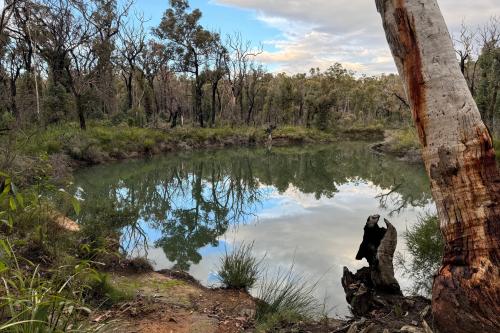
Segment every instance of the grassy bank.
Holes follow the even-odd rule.
[[[16,130],[2,136],[0,143],[0,170],[10,173],[19,185],[24,186],[35,184],[43,179],[57,183],[69,177],[72,168],[84,165],[102,164],[108,162],[177,151],[212,148],[250,146],[265,146],[269,140],[265,128],[246,127],[230,128],[199,128],[187,127],[172,129],[157,129],[133,127],[127,125],[113,126],[100,122],[90,123],[86,131],[80,130],[77,123],[67,123],[50,126],[45,129],[27,130]],[[273,131],[273,146],[319,143],[327,143],[342,139],[361,139],[374,140],[383,138],[383,131],[380,126],[358,127],[334,131],[321,131],[317,129],[287,126],[278,128]]]
[[[390,130],[385,132],[385,140],[382,142],[373,146],[376,151],[389,154],[411,162],[420,163],[422,162],[420,150],[421,147],[416,130],[414,127],[402,128],[404,129]],[[500,161],[500,138],[496,137],[493,140],[494,146],[496,153],[497,160]]]
[[[49,154],[64,153],[76,160],[80,160],[92,163],[98,163],[104,160],[125,158],[135,154],[150,154],[180,149],[220,147],[238,145],[252,145],[264,144],[268,138],[264,129],[247,127],[237,128],[195,128],[189,127],[163,130],[124,126],[109,127],[102,124],[92,124],[87,131],[82,131],[73,123],[50,127],[46,130],[34,132],[27,144],[23,146],[23,151],[32,154],[45,153]],[[284,127],[276,130],[273,134],[273,138],[277,141],[283,140],[289,143],[325,142],[335,140],[335,135],[313,129],[309,129],[298,127]]]

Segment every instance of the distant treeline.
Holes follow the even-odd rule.
[[[199,126],[280,125],[300,125],[324,129],[335,126],[364,125],[379,122],[401,125],[410,123],[410,112],[398,75],[360,76],[336,63],[324,72],[313,68],[308,74],[269,73],[258,61],[260,49],[237,33],[226,36],[205,29],[199,22],[202,14],[198,9],[191,10],[187,0],[172,0],[159,25],[150,30],[146,29],[144,17],[131,11],[132,2],[120,3],[116,0],[6,0],[0,19],[0,129],[78,120],[84,130],[88,119],[103,119],[115,124],[126,123],[133,126],[172,127],[187,124]],[[460,64],[487,120],[492,127],[499,110],[500,53],[498,20],[492,19],[476,36],[482,36],[483,45],[474,49],[472,43],[464,44],[470,30],[465,28],[459,43],[462,48]]]

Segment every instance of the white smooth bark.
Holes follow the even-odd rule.
[[[434,281],[433,298],[433,311],[439,327],[444,332],[500,332],[500,179],[491,137],[481,118],[480,114],[459,67],[450,36],[436,0],[376,0],[377,8],[381,15],[387,39],[411,104],[413,118],[420,138],[425,166],[431,181],[432,192],[437,208],[446,245],[442,268]]]

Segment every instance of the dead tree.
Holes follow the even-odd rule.
[[[398,300],[402,295],[400,287],[394,275],[393,259],[397,243],[397,232],[393,225],[388,221],[384,219],[387,228],[378,227],[379,215],[371,215],[367,220],[364,230],[363,240],[355,259],[359,260],[366,259],[369,265],[359,270],[354,274],[349,271],[347,267],[344,267],[344,273],[342,279],[342,285],[346,294],[346,300],[349,303],[354,314],[362,316],[379,306],[375,298],[376,295],[383,296],[389,301]],[[396,298],[392,298],[393,294]]]

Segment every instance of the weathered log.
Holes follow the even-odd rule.
[[[393,225],[388,221],[384,220],[388,229],[378,227],[379,215],[372,215],[367,220],[364,230],[363,240],[360,246],[356,259],[359,260],[366,258],[370,267],[363,267],[354,274],[345,266],[341,282],[346,295],[346,299],[355,315],[361,316],[365,315],[375,308],[379,308],[385,303],[376,297],[379,294],[402,296],[401,289],[394,275],[393,259],[397,243],[397,232]]]
[[[345,292],[346,300],[350,306],[353,313],[358,316],[363,316],[370,312],[374,307],[374,291],[370,276],[370,271],[368,267],[365,267],[359,270],[354,274],[349,271],[345,266],[341,282]]]
[[[395,294],[402,294],[399,284],[394,275],[393,259],[397,243],[397,232],[393,225],[388,220],[384,219],[384,221],[387,226],[387,230],[377,250],[377,263],[371,269],[371,276],[375,289],[377,290]]]

